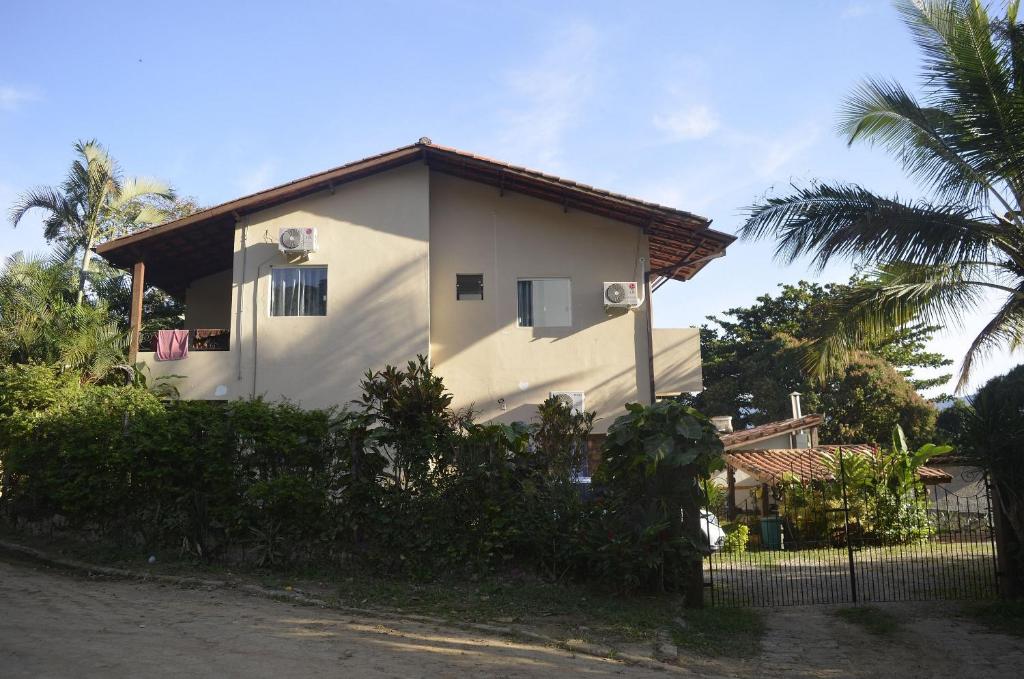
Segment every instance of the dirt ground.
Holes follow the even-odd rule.
[[[380,677],[545,677],[571,675],[590,677],[665,677],[664,673],[555,649],[489,638],[463,631],[401,621],[358,619],[338,612],[274,601],[224,590],[201,591],[147,583],[89,579],[50,572],[28,564],[0,561],[0,676],[10,679],[17,677],[354,677],[370,679]]]
[[[768,612],[768,626],[758,664],[763,668],[762,677],[811,678],[863,678],[892,677],[902,679],[964,678],[1005,679],[1021,676],[1024,666],[1024,639],[991,633],[960,614],[958,605],[950,602],[875,604],[874,607],[893,614],[899,621],[899,630],[890,636],[871,635],[859,626],[845,622],[834,614],[834,606],[799,606],[778,608]]]
[[[667,666],[662,671],[581,655],[541,645],[520,643],[450,628],[400,620],[357,617],[337,611],[284,603],[221,589],[197,590],[147,583],[72,576],[19,561],[0,561],[0,676],[7,677],[393,677],[660,677],[684,675],[707,677],[900,677],[1018,677],[1024,664],[1024,640],[991,633],[959,615],[956,604],[901,604],[884,607],[900,619],[900,631],[880,638],[836,617],[830,607],[789,607],[765,611],[768,626],[760,657],[746,661],[680,658],[680,667]]]

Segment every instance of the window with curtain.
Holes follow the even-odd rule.
[[[327,299],[327,267],[274,267],[271,273],[271,316],[325,316]]]
[[[518,325],[522,327],[568,327],[572,325],[571,316],[571,287],[569,278],[538,278],[536,279],[522,279],[517,282],[518,312]]]

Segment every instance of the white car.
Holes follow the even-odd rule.
[[[701,510],[700,524],[700,528],[711,552],[716,552],[722,549],[725,539],[725,534],[720,525],[717,517],[706,509]]]

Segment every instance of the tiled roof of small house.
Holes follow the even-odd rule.
[[[750,428],[722,434],[719,437],[727,451],[734,447],[770,438],[781,434],[819,426],[823,423],[823,416],[819,414],[809,414],[801,417],[773,422]]]
[[[850,444],[848,445],[825,445],[802,449],[784,449],[740,450],[728,452],[724,456],[728,465],[746,473],[763,483],[773,484],[781,481],[788,475],[792,475],[803,481],[818,480],[830,480],[834,477],[829,470],[828,463],[834,460],[841,448],[844,455],[877,456],[879,451],[875,446],[864,444]],[[918,471],[919,476],[923,482],[928,484],[949,483],[953,478],[943,470],[930,467],[921,467]]]

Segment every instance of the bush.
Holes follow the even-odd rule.
[[[203,559],[277,567],[304,564],[359,565],[367,569],[426,577],[440,573],[529,570],[552,580],[598,578],[618,589],[680,589],[685,571],[699,565],[704,544],[698,533],[683,531],[680,509],[694,520],[705,501],[698,482],[720,463],[721,444],[711,424],[700,414],[675,402],[631,406],[612,426],[597,482],[597,500],[584,503],[577,482],[594,419],[552,398],[540,406],[535,423],[478,423],[468,413],[452,411],[450,395],[422,358],[405,366],[366,374],[355,410],[304,410],[290,403],[272,403],[259,399],[223,403],[162,401],[144,388],[99,386],[67,381],[48,367],[22,366],[0,370],[0,509],[16,523],[58,521],[74,531],[150,551],[178,549]]]
[[[601,464],[594,479],[602,494],[602,502],[592,519],[591,557],[599,574],[624,589],[683,590],[694,585],[693,571],[700,568],[701,553],[707,547],[699,527],[699,509],[707,503],[701,487],[713,471],[723,467],[722,446],[716,431],[707,418],[679,402],[665,400],[649,406],[627,404],[627,414],[616,419],[609,430]],[[690,590],[688,596],[697,596],[697,591]]]
[[[1024,445],[1024,366],[1018,366],[1005,375],[993,378],[980,389],[971,400],[971,409],[965,415],[965,433],[963,439],[968,444],[963,452],[974,463],[989,472],[994,488],[994,506],[1004,522],[1004,544],[1000,544],[1000,552],[1006,556],[1005,590],[1016,597],[1024,596],[1024,456],[1020,453]]]
[[[73,530],[151,549],[183,548],[204,559],[246,560],[265,567],[316,561],[341,563],[355,559],[379,569],[425,574],[456,569],[483,571],[517,565],[558,578],[573,570],[577,544],[563,536],[579,531],[582,506],[574,481],[592,424],[592,414],[577,414],[554,399],[542,405],[535,424],[474,424],[467,413],[454,413],[441,382],[422,359],[403,370],[391,368],[367,375],[359,411],[303,410],[290,403],[269,403],[260,399],[226,403],[161,401],[142,388],[82,386],[45,367],[21,366],[0,370],[0,502],[5,513],[16,521],[65,520]]]
[[[750,531],[749,527],[745,524],[741,523],[733,523],[724,526],[725,538],[722,549],[722,553],[734,554],[746,551],[749,539]]]

